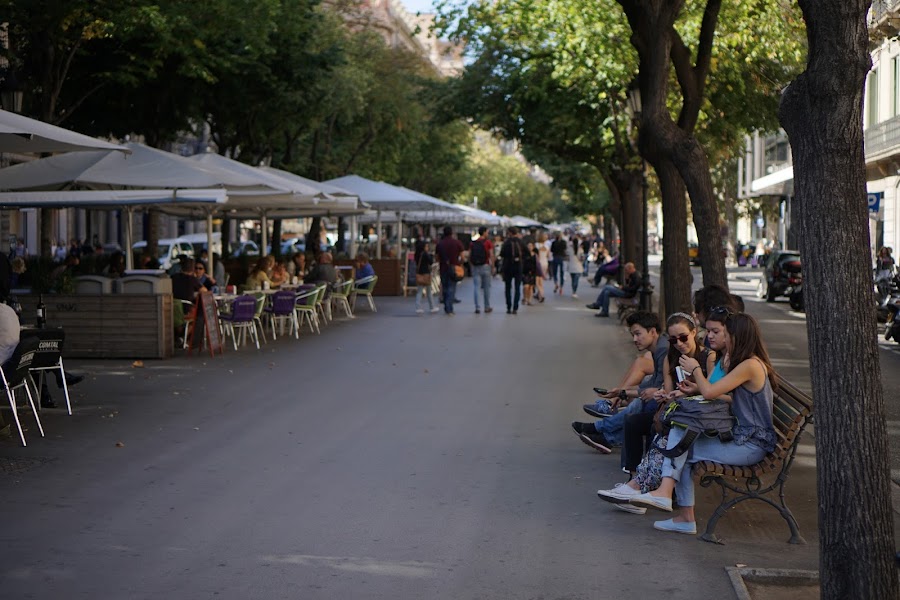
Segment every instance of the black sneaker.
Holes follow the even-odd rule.
[[[609,317],[609,313],[607,312],[601,312],[596,314],[593,316],[600,318],[607,318]]]
[[[582,433],[578,437],[587,445],[588,445],[604,454],[610,454],[612,446],[601,433],[591,434]]]
[[[594,310],[596,310],[600,308],[600,305],[599,305],[595,303],[589,303],[591,304],[586,304],[586,308]]]
[[[572,422],[572,427],[575,433],[579,435],[586,433],[593,434],[597,433],[594,423]]]
[[[476,313],[474,314],[480,314],[481,312],[482,311],[478,308],[476,308],[474,312]]]
[[[584,404],[583,407],[584,412],[591,416],[601,419],[611,416],[614,413],[603,410],[603,411],[598,409],[596,404]]]

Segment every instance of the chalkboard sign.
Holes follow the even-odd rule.
[[[192,313],[194,319],[193,332],[189,352],[195,348],[201,351],[205,342],[212,357],[217,354],[224,354],[224,345],[221,335],[218,320],[217,308],[214,296],[210,291],[202,291],[198,294],[197,302]]]
[[[407,252],[406,259],[405,279],[407,287],[416,287],[416,278],[417,266],[415,260],[415,252]]]

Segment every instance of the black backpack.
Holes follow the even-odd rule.
[[[470,264],[474,266],[480,266],[486,264],[488,260],[486,248],[483,240],[478,240],[471,243],[469,259]]]

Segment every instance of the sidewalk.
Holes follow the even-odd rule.
[[[664,592],[671,598],[733,598],[725,566],[817,569],[814,457],[807,438],[787,486],[787,499],[808,545],[787,545],[788,529],[774,509],[745,502],[719,522],[724,547],[651,529],[659,514],[624,514],[596,497],[596,490],[623,480],[617,451],[606,457],[580,443],[568,423],[587,419],[580,406],[592,398],[591,386],[614,384],[635,355],[628,334],[615,320],[597,319],[584,307],[595,290],[584,284],[577,299],[549,295],[546,302],[506,316],[500,280],[494,279],[491,315],[475,315],[469,279],[458,288],[457,316],[415,315],[412,298],[377,298],[378,314],[361,309],[356,320],[329,325],[322,333],[210,358],[197,356],[145,362],[140,369],[125,361],[74,361],[66,366],[89,375],[73,392],[75,415],[44,411],[45,440],[29,425],[27,449],[10,440],[0,441],[6,500],[17,515],[1,536],[16,565],[0,568],[7,593],[36,597],[126,597],[140,586],[146,597],[251,597],[257,584],[271,597],[333,598],[358,596],[401,598],[641,597]],[[716,502],[715,491],[698,487],[698,528],[702,529]]]

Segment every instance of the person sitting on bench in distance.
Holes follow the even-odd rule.
[[[644,437],[649,441],[653,436],[653,428],[654,420],[670,401],[688,395],[683,390],[676,387],[678,380],[676,367],[680,369],[679,359],[682,355],[696,358],[699,362],[704,375],[713,372],[715,363],[715,353],[703,347],[697,336],[697,327],[693,316],[682,312],[671,314],[667,321],[667,330],[669,342],[669,349],[664,361],[664,389],[657,392],[656,397],[659,407],[656,413],[645,412],[628,415],[625,420],[622,456],[623,469],[631,475],[629,481],[623,484],[618,484],[611,489],[597,491],[600,498],[614,503],[627,502],[628,499],[641,493],[640,487],[633,477],[645,451]],[[644,513],[646,509],[628,506],[623,508],[628,512]],[[693,383],[693,377],[688,377],[688,381]]]
[[[635,345],[640,352],[652,352],[654,367],[652,375],[645,377],[636,389],[623,390],[620,394],[621,399],[636,397],[624,410],[594,423],[573,422],[572,427],[584,443],[606,454],[610,453],[612,445],[622,444],[624,419],[629,414],[645,411],[655,411],[657,406],[654,395],[663,385],[663,366],[668,347],[668,341],[660,335],[660,325],[658,316],[654,313],[643,311],[637,311],[628,316],[627,323]]]
[[[725,465],[746,466],[756,464],[775,448],[777,438],[773,423],[773,380],[777,383],[777,375],[772,367],[756,320],[749,315],[741,313],[733,314],[730,309],[722,307],[711,310],[707,324],[708,335],[717,340],[720,335],[724,341],[725,353],[719,364],[725,375],[713,383],[704,376],[697,360],[683,355],[679,360],[680,366],[695,378],[698,392],[706,398],[728,399],[727,394],[731,394],[731,406],[735,419],[732,441],[723,442],[718,438],[699,436],[686,454],[663,461],[662,482],[657,490],[635,496],[629,499],[632,504],[672,512],[673,494],[677,494],[679,509],[673,518],[653,523],[655,529],[693,535],[696,531],[694,508],[694,486],[691,474],[692,465],[701,461],[713,461]],[[675,427],[669,432],[667,449],[675,448],[684,436],[686,430]],[[678,388],[689,394],[694,386],[681,383]]]
[[[640,278],[637,273],[634,263],[630,262],[624,265],[624,269],[625,283],[621,288],[613,285],[607,285],[602,288],[600,293],[594,303],[585,305],[588,308],[601,311],[594,316],[601,317],[609,317],[609,303],[611,297],[620,298],[630,298],[634,297],[640,287]]]

